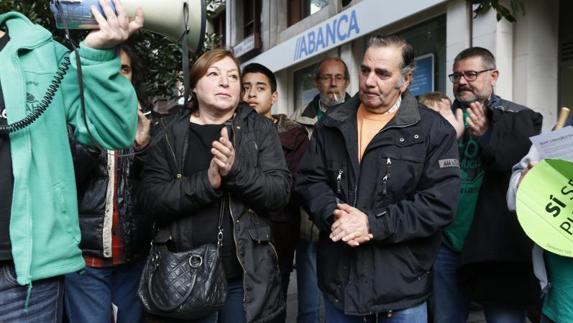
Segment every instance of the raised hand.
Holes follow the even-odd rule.
[[[91,32],[85,38],[84,42],[87,47],[99,49],[107,49],[112,48],[121,43],[125,42],[132,34],[143,26],[144,20],[142,8],[137,9],[135,17],[131,22],[119,0],[113,0],[116,11],[115,13],[108,0],[98,0],[101,6],[105,15],[105,17],[97,10],[95,6],[91,6],[91,11],[100,28]]]
[[[446,99],[442,99],[440,102],[430,107],[432,109],[438,112],[445,119],[452,125],[456,132],[456,138],[460,138],[463,134],[465,129],[463,117],[463,110],[458,108],[455,112],[455,115],[453,111],[452,112],[450,101]]]

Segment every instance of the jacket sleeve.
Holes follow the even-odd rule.
[[[208,181],[207,171],[197,172],[188,177],[182,176],[172,163],[168,162],[172,155],[168,148],[165,140],[162,140],[147,151],[144,161],[144,167],[142,183],[139,193],[139,200],[147,214],[151,216],[157,221],[161,223],[167,223],[179,217],[183,217],[191,215],[197,210],[217,200],[222,196],[221,192],[214,190]]]
[[[387,244],[393,244],[434,235],[451,222],[455,213],[460,189],[458,151],[455,133],[452,127],[447,125],[445,119],[440,119],[437,124],[430,132],[430,139],[429,150],[423,168],[422,174],[415,192],[411,198],[405,198],[384,208],[364,211],[368,217],[370,229],[375,241]]]
[[[335,193],[329,185],[326,170],[324,158],[323,145],[321,141],[321,134],[324,129],[319,124],[313,132],[311,140],[300,163],[298,173],[295,178],[296,180],[295,191],[298,197],[302,202],[303,208],[310,216],[313,221],[319,228],[322,231],[330,232],[332,223],[331,219],[334,210],[336,209],[337,201]]]
[[[232,168],[228,175],[223,180],[223,188],[227,190],[250,207],[260,211],[266,211],[275,210],[283,207],[288,203],[292,179],[288,170],[277,132],[269,120],[264,120],[265,122],[257,121],[262,125],[256,129],[256,133],[258,150],[258,167],[250,167],[240,158],[236,158]]]
[[[79,50],[81,59],[83,79],[85,104],[85,116],[81,105],[76,63],[74,53],[70,54],[71,66],[62,82],[61,90],[68,122],[75,127],[74,139],[80,143],[92,146],[100,146],[105,149],[114,149],[127,148],[133,144],[137,122],[137,99],[133,87],[129,81],[119,73],[120,67],[119,59],[113,49],[107,50],[101,50],[88,48],[82,45]]]
[[[287,165],[293,176],[298,172],[298,168],[309,142],[308,133],[304,127],[300,126],[287,133],[290,136],[292,136],[294,144],[293,146],[293,150],[288,153],[286,158],[287,160]]]
[[[507,201],[508,209],[511,211],[515,211],[516,207],[516,195],[518,187],[518,184],[521,178],[521,174],[523,170],[527,168],[530,163],[535,161],[539,161],[540,157],[539,151],[532,145],[529,152],[526,156],[522,158],[520,162],[513,166],[509,185],[506,197]]]
[[[486,143],[480,143],[481,152],[480,155],[483,169],[487,172],[508,172],[528,151],[531,145],[530,137],[539,134],[541,130],[542,120],[542,115],[533,111],[528,109],[517,112],[503,111],[495,111],[490,126],[492,130],[491,137]]]

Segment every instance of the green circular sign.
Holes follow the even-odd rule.
[[[527,235],[537,244],[544,249],[563,256],[573,257],[573,163],[568,161],[547,159],[542,161],[531,169],[522,180],[516,195],[516,211],[520,224]]]

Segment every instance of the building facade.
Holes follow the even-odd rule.
[[[492,10],[476,17],[470,0],[420,0],[412,1],[364,0],[226,0],[216,14],[211,17],[211,30],[223,34],[222,45],[233,49],[242,63],[257,62],[265,65],[276,73],[280,97],[273,112],[290,114],[304,106],[317,93],[313,85],[313,75],[319,61],[326,56],[339,56],[348,64],[351,77],[348,93],[354,95],[358,89],[358,71],[368,38],[376,34],[399,34],[413,45],[416,52],[417,68],[411,90],[416,95],[431,91],[440,91],[452,97],[452,87],[447,78],[456,54],[469,46],[481,46],[490,50],[496,57],[500,76],[495,91],[502,97],[530,107],[544,115],[544,128],[549,129],[555,124],[559,106],[573,106],[573,60],[573,21],[564,17],[573,7],[570,0],[524,0],[526,11],[524,15],[518,14],[516,23],[496,19],[496,13]]]

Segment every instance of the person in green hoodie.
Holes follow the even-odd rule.
[[[84,268],[84,261],[78,245],[80,240],[75,181],[67,130],[67,124],[75,129],[73,136],[77,142],[107,149],[117,149],[132,146],[137,123],[137,99],[131,83],[119,73],[121,63],[113,47],[124,41],[143,25],[143,12],[139,9],[135,19],[129,19],[120,3],[114,0],[115,12],[108,2],[101,0],[102,14],[92,7],[91,11],[98,22],[100,28],[89,33],[80,45],[79,52],[83,74],[85,110],[81,105],[75,58],[65,47],[53,40],[50,32],[16,12],[0,13],[0,296],[0,322],[60,322],[62,317],[63,289],[63,275]],[[46,111],[26,127],[11,127],[34,113],[41,105],[47,105]],[[49,89],[55,82],[57,72],[68,58],[72,63],[63,76],[58,89]]]

